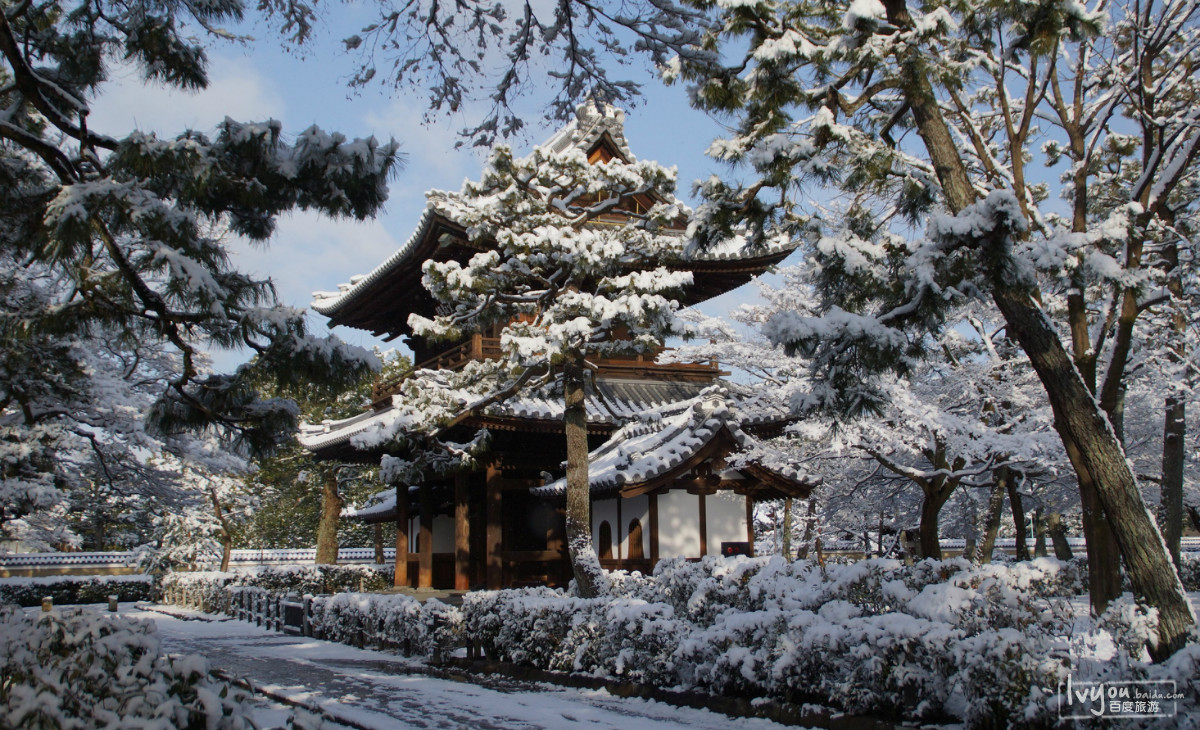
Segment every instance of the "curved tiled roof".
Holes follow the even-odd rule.
[[[589,486],[593,495],[615,492],[626,486],[644,484],[664,476],[693,460],[702,449],[723,433],[741,450],[755,446],[756,440],[743,430],[742,410],[722,384],[706,388],[701,394],[666,414],[651,414],[617,429],[607,442],[589,454]],[[810,478],[787,465],[755,465],[797,484],[812,485]],[[531,490],[532,494],[542,497],[562,497],[566,491],[566,477]],[[731,469],[726,477],[743,478],[737,469]]]
[[[591,424],[620,425],[638,418],[667,416],[688,409],[710,384],[669,381],[616,379],[602,379],[588,389],[586,401],[587,420]],[[396,418],[396,406],[390,406],[379,411],[369,411],[351,418],[314,424],[302,424],[298,436],[299,443],[308,450],[316,452],[352,443],[355,436],[393,423]],[[488,407],[480,417],[511,418],[558,424],[563,420],[564,404],[561,394],[548,387]],[[765,400],[749,389],[733,384],[724,384],[738,409],[743,425],[757,425],[782,422],[789,418],[787,410],[779,404]]]

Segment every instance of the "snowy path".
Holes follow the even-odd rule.
[[[735,725],[741,730],[783,730],[786,726],[760,719],[735,719],[708,711],[676,707],[659,702],[616,697],[603,690],[582,690],[496,678],[486,680],[487,686],[432,677],[410,671],[418,663],[401,657],[305,638],[269,632],[245,621],[187,621],[155,612],[128,610],[122,614],[156,621],[166,651],[196,653],[206,656],[214,667],[253,680],[256,685],[296,700],[319,705],[336,716],[376,730],[439,728],[486,730],[726,730]]]

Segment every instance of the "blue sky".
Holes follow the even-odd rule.
[[[353,93],[345,84],[354,62],[340,51],[339,31],[326,29],[303,55],[286,51],[269,30],[252,29],[265,39],[246,44],[221,44],[210,46],[210,86],[200,93],[180,92],[145,83],[134,69],[120,69],[94,102],[90,127],[120,137],[133,127],[172,136],[188,128],[210,131],[226,116],[241,120],[281,119],[286,133],[298,133],[312,124],[353,137],[373,135],[381,139],[396,138],[408,160],[391,184],[389,200],[382,215],[364,224],[303,213],[283,217],[268,247],[233,244],[236,267],[260,275],[268,275],[276,282],[282,302],[307,310],[313,291],[334,289],[354,275],[370,271],[408,238],[424,205],[424,191],[435,188],[458,189],[466,178],[476,178],[486,156],[480,149],[455,149],[456,131],[475,121],[466,114],[438,117],[426,126],[421,123],[426,101],[421,95],[374,85]],[[720,169],[703,151],[722,130],[716,122],[688,107],[683,89],[662,87],[646,73],[646,96],[640,105],[626,111],[626,136],[638,157],[679,167],[680,197],[693,204],[690,182]],[[529,135],[512,143],[520,152],[550,136],[556,126],[542,120],[536,97],[527,102]],[[719,313],[751,296],[745,289],[704,306],[711,315]],[[366,347],[383,344],[366,333],[336,327],[335,333],[346,341]],[[245,352],[214,353],[215,367],[227,370],[246,358]],[[324,318],[310,311],[314,331],[325,331]]]

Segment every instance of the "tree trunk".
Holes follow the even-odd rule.
[[[1155,661],[1162,661],[1184,645],[1189,631],[1196,621],[1185,592],[1175,572],[1162,537],[1147,511],[1131,468],[1106,416],[1100,409],[1044,315],[1026,293],[1019,293],[997,273],[992,294],[1005,318],[1009,333],[1019,341],[1043,383],[1055,415],[1055,424],[1064,442],[1074,444],[1087,471],[1095,480],[1098,496],[1129,573],[1135,594],[1159,610],[1158,643],[1149,650]]]
[[[921,558],[942,559],[939,536],[939,523],[940,510],[945,500],[940,498],[936,495],[927,495],[922,501],[920,521],[918,532],[919,538],[919,549]]]
[[[1035,537],[1034,552],[1034,557],[1047,557],[1046,530],[1046,524],[1043,515],[1043,509],[1040,507],[1032,511]]]
[[[338,557],[338,540],[337,536],[339,519],[343,506],[343,499],[339,493],[336,468],[327,468],[322,485],[322,509],[318,525],[316,557],[315,562],[319,564],[336,564]]]
[[[1015,528],[1015,551],[1017,560],[1026,561],[1030,559],[1027,541],[1027,531],[1025,525],[1025,514],[1022,498],[1012,477],[1010,472],[1005,480]],[[1007,470],[1007,466],[1002,468]]]
[[[1186,405],[1182,399],[1171,396],[1166,399],[1164,412],[1162,474],[1160,498],[1162,532],[1170,555],[1178,573],[1181,568],[1181,541],[1183,526],[1183,506],[1186,424]],[[1177,367],[1187,359],[1188,320],[1181,308],[1184,294],[1179,263],[1179,247],[1174,242],[1164,248],[1163,254],[1168,272],[1167,288],[1176,304],[1170,318],[1174,341],[1169,353],[1172,363]],[[1185,382],[1192,386],[1193,380],[1189,377]]]
[[[1146,510],[1138,485],[1115,433],[1030,290],[1020,282],[1012,264],[1010,232],[1002,231],[977,241],[992,280],[992,296],[1005,321],[1007,332],[1027,354],[1045,389],[1056,418],[1056,427],[1065,445],[1075,444],[1085,469],[1095,481],[1099,501],[1109,521],[1130,576],[1135,594],[1159,610],[1158,641],[1149,652],[1156,661],[1164,660],[1183,645],[1196,620],[1162,538]],[[977,195],[953,138],[945,122],[924,66],[912,59],[902,59],[901,88],[951,211],[958,214],[977,201]],[[914,25],[905,0],[884,0],[888,20],[901,29]]]
[[[219,571],[224,572],[228,571],[231,557],[232,537],[228,521],[215,488],[210,487],[209,492],[215,515],[220,526],[219,541],[222,547],[222,555]]]
[[[781,533],[781,555],[786,558],[790,558],[792,545],[792,513],[793,501],[790,496],[784,499]]]
[[[373,532],[374,562],[377,564],[382,565],[385,559],[383,542],[382,525],[381,523],[372,524]]]
[[[1082,518],[1088,561],[1089,594],[1092,611],[1097,616],[1103,614],[1110,603],[1122,594],[1122,582],[1120,568],[1120,551],[1111,527],[1102,507],[1096,485],[1085,465],[1078,448],[1064,440],[1064,444],[1069,458],[1075,468],[1079,484]]]
[[[1065,524],[1063,522],[1061,513],[1056,511],[1049,513],[1046,517],[1046,529],[1051,539],[1056,558],[1060,560],[1071,560],[1074,556],[1067,540]]]
[[[802,539],[802,543],[797,555],[797,559],[802,560],[806,560],[812,543],[816,522],[816,509],[815,500],[810,496],[808,502],[806,522],[804,535]]]
[[[985,522],[983,540],[977,553],[979,563],[991,563],[996,539],[1002,519],[1004,502],[1007,490],[1007,483],[1010,476],[1008,467],[1000,467],[993,471],[993,483],[991,488]]]
[[[569,555],[579,595],[586,599],[607,593],[608,581],[594,549],[591,530],[590,507],[590,492],[583,364],[581,359],[574,359],[564,365],[563,380],[565,404],[564,425],[567,447],[566,492],[566,533]]]

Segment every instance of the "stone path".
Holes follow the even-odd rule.
[[[484,730],[710,730],[782,730],[785,726],[762,719],[735,719],[709,711],[677,707],[652,701],[616,697],[603,690],[582,690],[494,677],[463,676],[460,681],[426,675],[416,660],[305,638],[269,632],[249,623],[230,620],[194,620],[144,610],[123,612],[130,616],[155,619],[166,651],[202,654],[218,669],[247,679],[278,696],[320,708],[351,725],[374,730],[437,728]]]

